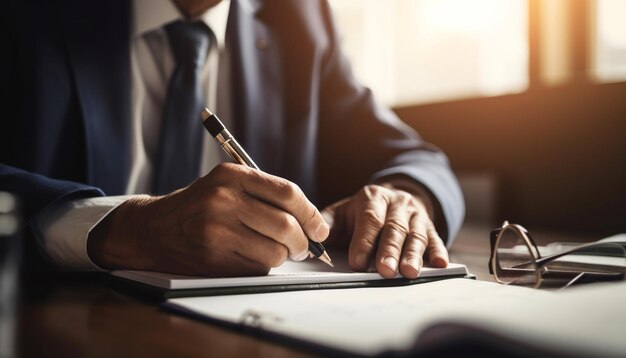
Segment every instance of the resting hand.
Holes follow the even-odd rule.
[[[325,217],[332,218],[333,223],[328,245],[336,245],[349,240],[349,263],[352,270],[363,271],[368,269],[372,261],[377,271],[386,278],[394,277],[399,272],[406,278],[417,278],[423,264],[424,253],[428,256],[430,265],[437,267],[446,267],[449,261],[447,251],[443,242],[437,233],[425,206],[420,197],[412,195],[405,191],[376,185],[369,185],[364,187],[354,196],[334,204],[324,210]]]
[[[197,180],[188,187],[160,197],[143,196],[129,200],[118,207],[92,230],[88,243],[89,253],[95,263],[104,268],[113,269],[117,268],[158,271],[193,275],[212,276],[258,275],[267,274],[270,268],[278,266],[289,257],[295,260],[302,260],[308,256],[308,237],[316,241],[323,241],[328,236],[329,228],[318,211],[296,185],[286,180],[238,164],[221,164],[204,177]]]

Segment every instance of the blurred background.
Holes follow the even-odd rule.
[[[356,76],[373,90],[379,100],[392,107],[401,118],[418,130],[422,136],[445,151],[461,181],[467,203],[467,221],[497,225],[504,219],[533,228],[602,236],[626,231],[626,20],[626,0],[331,0],[345,51],[351,59]]]

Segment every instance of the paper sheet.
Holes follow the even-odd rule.
[[[311,259],[301,262],[287,261],[279,267],[272,269],[267,276],[238,277],[230,278],[208,278],[184,276],[164,273],[141,271],[112,271],[113,275],[168,289],[184,289],[226,287],[239,287],[257,285],[295,284],[322,283],[347,282],[355,282],[384,279],[377,272],[354,272],[349,269],[345,256],[333,255],[334,269],[317,260]],[[447,275],[467,275],[468,271],[465,265],[452,263],[445,269],[424,267],[421,272],[420,277],[433,277]]]
[[[590,352],[595,354],[626,355],[626,340],[622,337],[626,329],[626,284],[596,284],[557,293],[465,279],[453,279],[411,286],[309,291],[174,299],[168,300],[167,304],[181,307],[193,312],[225,321],[260,326],[264,329],[349,352],[361,354],[375,354],[391,349],[407,349],[413,345],[420,331],[438,322],[447,321],[463,323],[501,333],[539,346],[572,353]]]

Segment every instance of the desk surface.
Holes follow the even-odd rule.
[[[49,277],[30,278],[23,281],[18,318],[18,336],[17,347],[19,356],[89,356],[93,357],[134,356],[166,357],[177,356],[234,356],[257,357],[310,357],[312,354],[249,336],[227,329],[199,322],[162,311],[157,306],[156,302],[140,298],[107,284],[103,274],[56,274]],[[479,280],[493,280],[486,269],[489,252],[488,237],[490,228],[486,226],[465,226],[451,249],[451,260],[466,264]]]

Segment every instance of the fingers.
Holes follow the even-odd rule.
[[[217,221],[207,217],[198,216],[190,219],[184,226],[188,229],[186,234],[194,240],[196,249],[191,251],[202,258],[197,262],[202,263],[215,274],[223,274],[228,276],[242,274],[266,274],[270,268],[279,266],[288,258],[288,251],[287,247],[248,228],[240,223],[234,224],[222,221]]]
[[[402,254],[402,259],[400,265],[400,272],[404,277],[411,278],[417,278],[423,264],[423,256],[429,242],[429,238],[428,227],[430,223],[429,219],[426,220],[418,215],[412,215],[410,222],[410,229],[405,241]]]
[[[245,198],[240,207],[235,212],[235,216],[243,225],[265,237],[270,238],[283,245],[287,248],[289,255],[293,260],[300,261],[308,257],[308,240],[300,225],[294,216],[282,210],[251,197],[244,193]]]
[[[380,197],[379,189],[374,186],[367,186],[354,197],[354,204],[356,213],[353,237],[349,249],[349,264],[352,269],[358,271],[363,271],[367,269],[377,247],[378,235],[382,228],[385,222],[387,207],[385,200]]]
[[[329,228],[319,212],[296,185],[284,179],[240,165],[232,164],[219,164],[206,177],[201,179],[199,195],[206,196],[206,210],[222,217],[227,216],[233,216],[247,227],[261,235],[270,238],[287,247],[290,257],[295,260],[303,260],[308,254],[308,238],[318,241],[324,241],[329,233]]]
[[[449,261],[446,247],[436,231],[432,222],[423,205],[414,197],[405,192],[391,190],[374,186],[370,186],[363,189],[361,194],[354,196],[352,204],[355,212],[354,227],[354,232],[349,251],[349,262],[352,269],[359,271],[367,270],[372,257],[377,271],[384,277],[389,278],[396,276],[398,272],[403,276],[409,278],[417,278],[422,267],[424,254],[428,255],[430,265],[436,267],[446,267]]]
[[[448,252],[443,241],[439,236],[432,225],[429,230],[429,238],[430,238],[427,249],[427,254],[429,258],[429,262],[431,266],[444,268],[448,266],[449,260]]]
[[[412,212],[408,210],[410,197],[399,197],[391,203],[387,211],[384,225],[381,233],[375,262],[377,271],[384,277],[389,278],[396,276],[401,255],[405,241],[409,232],[409,220]]]
[[[230,240],[230,245],[233,251],[255,263],[261,264],[265,267],[277,267],[283,264],[287,259],[289,251],[285,246],[275,241],[269,239],[241,225],[235,230],[235,234],[239,236]]]
[[[199,274],[209,276],[229,276],[243,274],[266,274],[270,268],[282,264],[289,255],[296,260],[306,257],[308,250],[307,234],[316,239],[323,240],[328,234],[328,228],[317,210],[306,198],[298,187],[288,181],[240,165],[230,164],[220,164],[205,176],[183,189],[155,199],[153,204],[146,208],[138,207],[132,210],[145,219],[149,224],[141,228],[146,238],[140,242],[150,242],[149,262],[134,265],[142,268],[187,274]]]
[[[271,204],[291,214],[301,226],[307,237],[315,241],[321,241],[325,240],[329,233],[329,228],[322,216],[315,206],[308,200],[300,188],[295,184],[285,179],[255,170],[248,168],[239,168],[237,169],[245,171],[246,175],[242,176],[240,183],[244,191],[254,197]]]

